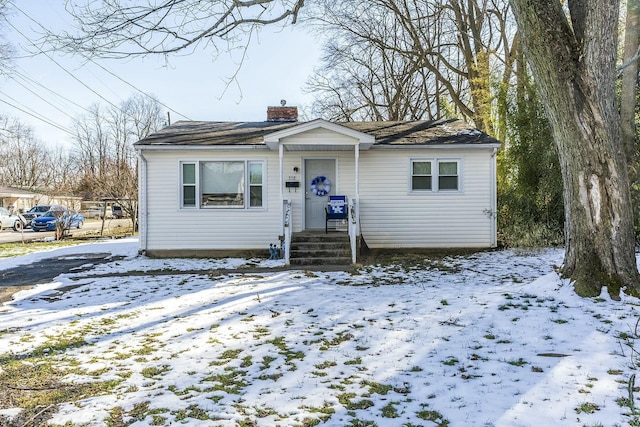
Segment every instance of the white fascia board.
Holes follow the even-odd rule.
[[[371,135],[354,130],[338,124],[327,121],[323,119],[317,119],[312,121],[303,123],[297,126],[274,132],[265,136],[264,140],[266,144],[270,149],[275,150],[278,146],[283,138],[284,138],[316,129],[321,128],[341,134],[352,138],[358,141],[358,143],[362,149],[367,149],[375,142],[375,138]],[[356,145],[355,143],[348,145]]]

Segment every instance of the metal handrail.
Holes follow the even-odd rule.
[[[291,199],[283,199],[283,225],[284,247],[284,256],[285,264],[288,265],[290,264],[290,251],[292,236],[292,228],[291,224],[292,212],[292,203]]]
[[[348,231],[351,249],[352,261],[355,264],[357,261],[357,238],[359,225],[358,200],[353,198],[349,198],[348,201],[349,206],[349,210]]]

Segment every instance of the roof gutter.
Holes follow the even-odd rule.
[[[269,151],[269,148],[265,144],[253,145],[186,145],[164,144],[158,144],[154,145],[139,145],[134,147],[138,152],[147,151],[165,151],[196,150],[248,150]]]
[[[484,144],[413,144],[399,144],[395,145],[379,144],[374,144],[370,149],[381,150],[397,150],[434,149],[438,150],[457,149],[480,149],[478,150],[489,149],[496,151],[502,146],[498,143],[486,143]]]

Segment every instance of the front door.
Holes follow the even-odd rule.
[[[325,229],[325,208],[329,198],[329,194],[335,194],[335,181],[336,161],[333,159],[305,159],[305,229]]]

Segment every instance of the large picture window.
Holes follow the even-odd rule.
[[[411,162],[411,185],[410,187],[412,192],[435,192],[460,191],[460,182],[459,178],[460,170],[460,160],[430,159],[413,159]]]
[[[223,208],[259,208],[263,206],[263,163],[251,161],[204,161],[192,163],[182,163],[182,207]]]

